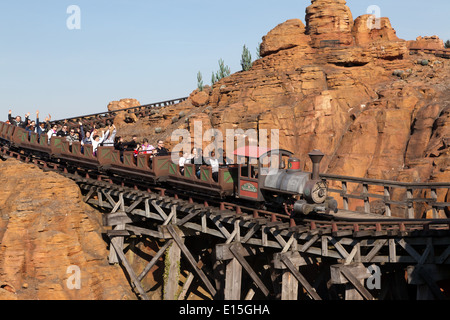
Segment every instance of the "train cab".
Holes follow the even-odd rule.
[[[288,166],[293,155],[293,153],[287,150],[279,149],[272,149],[254,146],[247,146],[236,149],[234,152],[238,165],[238,184],[237,197],[244,199],[259,202],[263,202],[266,200],[262,190],[264,187],[267,177],[274,175]],[[300,166],[297,162],[296,166]]]

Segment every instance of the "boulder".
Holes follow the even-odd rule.
[[[265,36],[263,37],[262,42],[260,48],[260,52],[261,58],[271,54],[284,50],[296,47],[298,46],[305,47],[309,46],[310,37],[305,34],[305,26],[300,19],[291,19],[279,25],[272,30]]]

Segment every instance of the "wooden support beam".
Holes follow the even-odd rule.
[[[241,290],[242,270],[242,266],[236,258],[232,258],[226,265],[225,278],[225,282],[224,299],[228,301],[228,300],[232,300],[236,301],[241,299]]]
[[[447,300],[446,296],[442,293],[440,289],[437,285],[435,281],[432,277],[424,268],[420,267],[419,268],[419,273],[422,278],[436,299],[441,300]],[[419,296],[418,299],[420,298]]]
[[[350,282],[357,290],[366,300],[374,300],[373,296],[370,293],[363,285],[363,281],[357,279],[350,270],[351,269],[343,268],[341,270],[342,273]]]
[[[87,203],[95,191],[95,188],[91,188],[88,193],[83,199],[83,202]]]
[[[170,240],[166,242],[164,246],[160,248],[160,249],[152,259],[145,267],[138,277],[137,277],[140,282],[146,275],[147,275],[150,270],[157,262],[165,252],[169,246],[173,244],[173,240]]]
[[[132,286],[137,289],[137,290],[139,294],[143,300],[149,300],[149,299],[144,290],[140,282],[131,266],[127,260],[123,251],[122,247],[116,245],[113,241],[110,237],[111,243],[114,247],[115,250],[123,265],[127,271],[130,278],[132,282]]]
[[[349,265],[338,264],[340,265],[332,265],[330,269],[331,273],[331,280],[333,284],[346,284],[346,300],[361,300],[364,298],[368,300],[373,300],[374,298],[367,289],[363,286],[364,280],[370,276],[366,269],[362,263],[353,263]]]
[[[186,216],[184,218],[177,222],[177,225],[181,226],[183,225],[192,219],[196,216],[200,214],[203,211],[201,210],[196,210]]]
[[[151,203],[156,210],[160,215],[162,217],[163,221],[165,221],[169,218],[168,217],[164,211],[162,209],[156,202],[154,199],[152,202],[151,200]]]
[[[294,301],[298,300],[298,284],[299,282],[289,270],[284,270],[282,274],[282,283],[281,296],[281,300],[289,300]]]
[[[188,249],[184,244],[182,240],[177,233],[174,226],[170,225],[166,227],[169,233],[170,233],[180,249],[187,259],[192,266],[194,270],[198,275],[206,286],[213,297],[215,296],[217,292],[201,269],[198,268],[198,265],[194,258],[191,254]]]
[[[179,270],[181,255],[181,251],[180,246],[174,245],[170,245],[166,250],[165,262],[165,266],[164,275],[165,273],[164,282],[163,299],[172,301],[176,299],[176,295],[178,291],[178,285],[180,273],[180,268]],[[184,239],[179,238],[180,243],[183,243]]]
[[[171,208],[171,212],[163,224],[163,226],[165,226],[167,225],[173,220],[174,223],[176,223],[176,215],[177,209],[176,211],[177,206],[172,206]]]
[[[128,213],[130,213],[141,203],[143,199],[142,198],[138,198],[132,205],[125,209],[127,210],[124,210]]]
[[[447,299],[441,291],[436,282],[440,280],[449,279],[450,277],[450,270],[445,266],[433,264],[419,264],[415,266],[410,266],[407,268],[408,278],[408,283],[413,285],[417,285],[417,300],[432,300],[436,299],[441,300],[445,300]]]
[[[292,274],[301,284],[306,290],[309,294],[314,300],[321,300],[321,298],[317,293],[315,289],[311,286],[307,280],[298,270],[291,261],[286,254],[281,254],[281,259],[286,266]]]
[[[190,285],[191,285],[194,278],[194,277],[193,273],[189,273],[189,274],[184,284],[181,292],[178,298],[178,300],[184,300],[187,292],[189,289]]]
[[[265,296],[268,296],[270,292],[250,266],[243,256],[245,252],[245,250],[240,243],[233,243],[235,244],[231,245],[230,250],[232,253],[242,266],[247,272]]]
[[[371,261],[386,243],[387,241],[386,239],[382,239],[376,241],[374,246],[370,252],[366,256],[362,258],[362,262],[366,263],[371,262]]]

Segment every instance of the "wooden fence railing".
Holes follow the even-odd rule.
[[[411,183],[359,178],[327,174],[322,174],[321,177],[327,180],[330,188],[329,191],[338,201],[343,210],[353,210],[358,207],[367,213],[375,212],[389,216],[395,216],[412,219],[417,218],[425,218],[426,213],[431,211],[433,218],[445,217],[449,215],[450,211],[450,202],[446,202],[446,197],[450,197],[449,192],[450,182],[434,183]]]

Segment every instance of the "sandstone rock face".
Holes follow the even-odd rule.
[[[113,101],[109,103],[107,109],[109,110],[107,111],[112,111],[130,108],[140,106],[141,104],[138,100],[134,99],[122,99],[118,101]]]
[[[373,15],[362,15],[355,20],[352,32],[355,38],[356,45],[365,46],[375,41],[396,41],[400,40],[397,36],[395,31],[392,27],[389,19],[384,17],[376,19]]]
[[[291,19],[279,25],[269,32],[263,39],[260,50],[260,55],[263,57],[278,52],[278,51],[288,49],[299,46],[307,47],[310,40],[310,37],[305,34],[305,26],[300,19]]]
[[[351,12],[347,5],[345,0],[313,0],[311,5],[306,10],[306,28],[307,34],[311,36],[313,47],[320,47],[323,40],[339,40],[342,45],[347,46],[353,45],[353,38],[352,34],[353,22],[353,17]]]
[[[108,111],[114,111],[119,110],[136,107],[141,105],[139,101],[135,99],[122,99],[118,101],[113,101],[109,103],[107,107]],[[122,112],[118,112],[115,118],[114,123],[117,128],[120,129],[128,123],[136,123],[138,120],[137,116],[133,113],[129,113],[124,111]]]
[[[0,289],[0,299],[37,300],[111,300],[136,299],[124,274],[119,266],[110,266],[107,261],[108,252],[101,234],[101,215],[82,201],[81,194],[77,185],[55,173],[45,173],[33,165],[20,163],[14,160],[0,161]],[[80,279],[78,288],[76,275],[79,270]]]
[[[435,49],[440,50],[445,49],[444,41],[442,40],[437,36],[424,36],[426,37],[419,36],[413,41],[408,41],[408,47],[412,48],[431,49]]]
[[[204,91],[200,91],[196,90],[190,96],[191,101],[194,106],[199,107],[206,105],[209,101],[209,93],[208,93]]]

